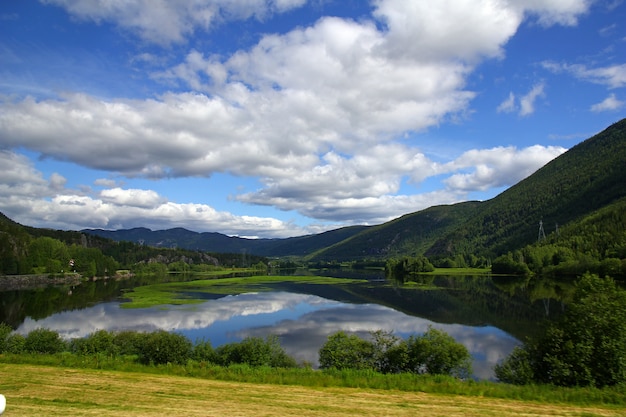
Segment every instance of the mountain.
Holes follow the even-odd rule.
[[[100,229],[85,229],[81,232],[118,241],[127,241],[157,247],[173,248],[174,247],[218,253],[249,253],[262,256],[296,256],[301,257],[344,240],[369,228],[366,226],[351,226],[337,229],[318,234],[282,239],[250,239],[227,236],[219,233],[211,232],[198,233],[182,228],[178,228],[155,231],[145,228],[137,228],[111,231]]]
[[[621,225],[626,198],[626,118],[594,136],[578,144],[531,175],[492,199],[482,202],[475,201],[431,207],[376,226],[356,226],[342,228],[319,234],[283,239],[246,239],[215,233],[199,233],[180,228],[157,231],[141,228],[112,231],[97,229],[88,229],[81,232],[118,241],[142,242],[147,246],[174,247],[218,253],[246,253],[271,257],[297,256],[311,261],[330,260],[384,259],[391,256],[424,255],[431,257],[478,256],[493,257],[525,246],[537,241],[540,221],[548,237],[559,229],[567,232],[569,241],[575,242],[577,233],[586,233],[577,239],[599,242],[596,235],[602,231],[604,242],[600,245],[617,254],[626,244],[625,232]],[[7,240],[6,230],[0,237]]]
[[[548,234],[556,228],[592,215],[597,211],[617,203],[622,198],[626,197],[626,118],[591,138],[575,146],[543,167],[533,174],[492,199],[484,202],[471,202],[430,208],[366,230],[344,241],[311,255],[311,259],[355,259],[371,256],[407,255],[424,254],[430,257],[437,257],[474,254],[493,257],[537,241],[540,221]]]

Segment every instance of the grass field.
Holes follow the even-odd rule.
[[[466,396],[443,395],[385,390],[311,387],[241,383],[167,375],[154,375],[145,373],[61,368],[38,365],[1,363],[0,368],[0,391],[7,399],[7,408],[3,417],[32,416],[174,416],[299,416],[447,416],[626,416],[626,411],[614,407],[580,406]]]

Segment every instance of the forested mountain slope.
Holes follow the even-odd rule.
[[[414,254],[422,254],[432,246],[434,242],[446,232],[453,231],[475,214],[482,203],[473,201],[450,205],[434,206],[419,212],[408,214],[384,224],[372,227],[334,245],[313,253],[308,258],[312,260],[352,260],[368,258],[385,258],[390,256]]]
[[[466,202],[452,205],[431,207],[377,226],[355,226],[338,229],[319,234],[283,239],[246,239],[214,233],[199,233],[180,228],[157,231],[142,228],[114,231],[89,229],[81,232],[67,232],[29,228],[13,222],[4,216],[0,217],[0,254],[3,259],[16,258],[26,249],[22,235],[49,236],[70,243],[84,245],[85,233],[115,240],[168,248],[174,247],[211,252],[247,253],[253,255],[280,257],[296,256],[311,260],[338,260],[385,259],[394,256],[426,255],[435,258],[477,255],[492,258],[537,242],[540,221],[548,238],[558,227],[567,234],[568,242],[597,242],[593,231],[602,230],[605,237],[601,246],[619,252],[626,233],[620,225],[624,221],[620,213],[626,197],[626,118],[591,138],[575,146],[524,180],[492,199],[484,202]],[[89,246],[100,246],[97,237],[90,238]]]
[[[430,208],[369,229],[312,255],[312,259],[358,259],[364,257],[384,257],[392,255],[426,255],[430,257],[453,257],[457,255],[478,255],[494,257],[537,241],[540,221],[547,235],[568,223],[592,214],[626,196],[626,118],[591,138],[575,146],[524,180],[492,199],[484,202],[470,202]]]
[[[263,256],[303,256],[342,241],[369,228],[366,226],[353,226],[333,230],[318,234],[282,239],[250,239],[227,236],[219,233],[211,232],[198,233],[181,228],[153,231],[146,228],[138,228],[119,230],[86,229],[81,232],[118,241],[124,241],[144,244],[150,246],[168,248],[176,247],[210,252],[247,253]]]
[[[556,230],[556,225],[565,225],[592,213],[626,196],[626,118],[591,138],[575,146],[540,169],[534,174],[490,200],[483,203],[477,213],[458,229],[444,235],[430,248],[426,251],[426,255],[437,255],[457,253],[484,253],[495,255],[527,245],[537,240],[540,220],[546,233]]]

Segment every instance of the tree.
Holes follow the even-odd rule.
[[[325,369],[333,368],[340,369],[372,369],[374,365],[373,360],[374,354],[374,347],[373,343],[360,338],[356,335],[349,335],[342,331],[339,331],[329,336],[326,343],[322,346],[319,352],[319,358],[320,368]]]
[[[436,329],[429,326],[428,330],[422,335],[409,337],[407,342],[408,358],[408,366],[411,371],[417,373],[444,374],[456,376],[462,378],[467,378],[472,374],[471,363],[471,355],[465,346],[455,341],[453,337],[442,331]]]
[[[258,337],[248,337],[237,343],[226,344],[218,347],[215,351],[214,357],[218,364],[226,366],[233,364],[246,364],[252,366],[291,367],[295,367],[296,363],[294,359],[288,356],[280,345],[278,337],[274,335],[270,335],[265,339]]]
[[[405,341],[389,332],[381,330],[370,332],[373,339],[373,362],[375,370],[382,373],[397,373],[406,371],[408,363],[408,353],[407,344]]]
[[[536,338],[529,340],[504,361],[495,367],[496,376],[500,381],[519,384],[528,382],[545,383],[563,386],[592,386],[601,387],[626,383],[626,291],[619,288],[610,277],[602,278],[594,274],[585,274],[577,281],[572,303],[567,307],[567,311],[559,321],[548,326],[543,334]]]
[[[192,344],[186,337],[180,334],[172,333],[163,330],[159,330],[151,333],[145,334],[142,340],[140,358],[141,362],[145,364],[165,364],[169,363],[184,364],[191,357],[192,351]]]
[[[60,336],[58,332],[44,328],[39,328],[32,331],[25,337],[23,350],[30,353],[51,354],[62,352],[66,347],[66,343]]]

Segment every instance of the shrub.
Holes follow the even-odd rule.
[[[25,352],[45,354],[52,354],[61,352],[66,349],[66,344],[57,332],[49,329],[40,328],[32,331],[26,336],[23,348]]]
[[[140,361],[145,364],[165,364],[169,363],[178,364],[184,364],[191,358],[192,346],[191,342],[183,335],[168,332],[163,330],[153,332],[143,335],[140,356]]]
[[[593,386],[600,387],[626,384],[626,292],[618,287],[611,278],[600,279],[597,275],[585,274],[577,282],[573,300],[560,320],[550,325],[542,335],[527,342],[495,368],[496,375],[501,381],[513,383],[527,383],[529,378],[534,382],[566,386]]]
[[[105,330],[99,330],[81,339],[75,339],[71,344],[71,350],[76,353],[81,354],[90,354],[103,353],[113,355],[117,353],[117,349],[114,343],[114,334]]]
[[[145,335],[141,333],[134,331],[127,330],[114,333],[113,338],[113,343],[115,347],[117,353],[121,355],[140,355],[143,342]]]
[[[22,335],[17,333],[13,333],[8,336],[6,340],[6,352],[14,354],[21,354],[25,352],[24,347],[26,338]]]
[[[370,333],[373,339],[373,364],[376,371],[383,373],[398,373],[407,371],[408,359],[408,354],[407,343],[403,340],[389,332],[379,330]]]
[[[215,351],[209,340],[208,341],[203,340],[198,342],[194,345],[192,354],[192,358],[197,361],[204,361],[212,363],[216,363],[217,359]]]
[[[232,343],[223,345],[217,348],[215,352],[216,362],[221,365],[228,366],[234,364],[244,364],[252,366],[293,367],[297,365],[294,359],[288,356],[280,345],[277,337],[271,335],[264,339],[257,337],[248,337],[238,343]]]
[[[322,346],[319,352],[319,358],[320,368],[325,369],[331,368],[342,369],[374,369],[374,344],[360,338],[356,335],[349,335],[342,331],[339,331],[329,336],[326,343]]]
[[[4,352],[6,349],[6,342],[13,330],[10,326],[4,323],[0,323],[0,353]]]
[[[413,372],[419,373],[440,374],[450,375],[462,378],[467,378],[472,374],[471,365],[471,355],[465,346],[455,341],[453,337],[442,331],[433,328],[429,326],[427,332],[420,336],[412,336],[407,340],[408,360],[408,368]]]

